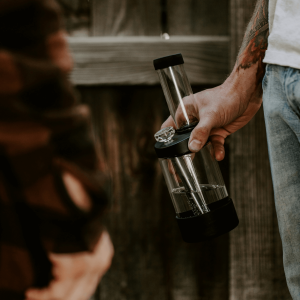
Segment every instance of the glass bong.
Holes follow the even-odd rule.
[[[191,132],[198,123],[194,96],[191,87],[184,69],[184,62],[181,54],[176,54],[156,59],[153,61],[156,72],[157,71],[159,78],[170,113],[173,119],[175,128],[171,127],[167,127],[162,129],[155,134],[156,141],[155,149],[176,213],[176,219],[184,241],[190,243],[208,240],[229,232],[237,226],[239,222],[232,199],[228,195],[218,163],[215,159],[213,146],[209,140],[206,144],[198,153],[192,153],[188,148],[188,143]]]

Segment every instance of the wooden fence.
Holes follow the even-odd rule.
[[[83,101],[91,105],[94,125],[114,177],[115,193],[113,211],[106,221],[115,246],[116,254],[111,268],[100,284],[94,297],[98,300],[255,300],[290,300],[283,273],[281,247],[274,206],[262,109],[247,126],[230,137],[226,143],[227,157],[221,164],[222,172],[238,212],[241,224],[233,232],[206,243],[185,244],[181,239],[174,216],[174,211],[153,150],[154,134],[168,114],[162,92],[152,65],[152,60],[160,56],[181,52],[186,62],[186,69],[193,86],[194,92],[219,84],[226,78],[235,59],[246,26],[254,7],[254,0],[90,0],[89,6],[85,0],[60,0],[65,9],[70,36],[69,42],[75,61],[75,67],[70,79],[78,86]],[[170,35],[170,40],[162,40],[159,35],[166,32]]]

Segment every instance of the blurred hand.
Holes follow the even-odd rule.
[[[198,152],[205,144],[209,136],[215,151],[215,156],[217,160],[221,160],[225,157],[224,143],[226,137],[246,125],[252,118],[260,108],[262,100],[261,86],[256,87],[255,83],[247,83],[246,71],[241,70],[238,84],[234,78],[238,75],[234,74],[221,85],[212,89],[208,89],[198,93],[194,94],[195,100],[194,106],[196,106],[194,110],[196,116],[189,116],[190,119],[197,118],[199,122],[192,132],[189,141],[189,149],[193,152]],[[163,123],[162,128],[169,126],[176,127],[171,116]],[[182,119],[180,106],[176,113],[176,119]],[[191,105],[191,98],[187,97],[186,101]]]
[[[104,231],[98,241],[93,252],[83,252],[71,254],[55,254],[51,253],[49,257],[53,265],[52,273],[54,277],[47,288],[39,289],[30,289],[26,291],[26,300],[88,300],[94,292],[98,283],[109,268],[111,264],[112,258],[114,253],[113,246],[108,233]]]

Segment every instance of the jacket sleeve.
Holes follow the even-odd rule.
[[[9,188],[16,199],[27,207],[33,214],[40,230],[40,238],[47,251],[65,253],[92,250],[102,231],[102,217],[109,201],[110,180],[103,168],[103,160],[99,159],[97,148],[93,139],[89,107],[78,102],[76,95],[68,79],[68,74],[72,67],[72,61],[68,50],[65,34],[62,28],[61,14],[58,5],[52,0],[5,0],[0,3],[0,155],[5,162],[0,171],[6,179]],[[72,175],[84,188],[88,195],[91,207],[87,210],[81,209],[74,200],[65,185],[63,177],[66,173]]]

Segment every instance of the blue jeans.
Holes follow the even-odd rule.
[[[283,261],[286,278],[289,290],[294,300],[300,300],[300,70],[276,65],[269,64],[266,69],[266,73],[263,82],[263,102],[267,135],[270,162],[275,198],[275,204],[277,213],[279,228],[283,249]]]

